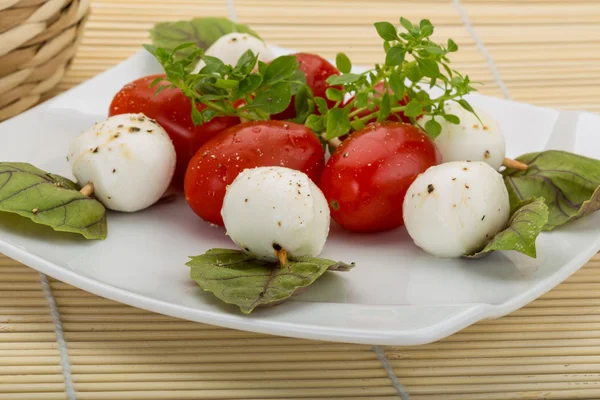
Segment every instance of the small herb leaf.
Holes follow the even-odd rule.
[[[298,67],[298,63],[295,56],[280,56],[274,60],[268,65],[264,74],[263,79],[264,84],[268,85],[272,85],[276,83],[291,77],[294,74]]]
[[[548,221],[548,217],[549,213],[548,208],[543,198],[532,198],[519,203],[516,207],[508,223],[507,228],[502,231],[493,237],[482,250],[469,256],[476,258],[496,250],[514,250],[536,259],[536,239]]]
[[[47,173],[29,164],[19,163],[1,162],[0,167],[0,211],[14,213],[30,219],[36,223],[49,226],[58,231],[77,233],[88,239],[105,239],[107,234],[106,215],[105,207],[98,201],[80,193],[76,184],[65,178]]]
[[[391,23],[383,21],[385,22],[376,22],[374,25],[376,29],[378,34],[383,40],[388,41],[393,41],[398,39],[396,28]]]
[[[186,264],[191,268],[190,277],[205,291],[211,292],[225,303],[237,305],[243,313],[249,314],[257,307],[274,305],[279,304],[313,283],[328,270],[339,271],[346,271],[353,266],[321,258],[304,257],[296,260],[289,260],[283,267],[277,263],[257,260],[239,250],[217,249],[208,250],[204,255],[192,257],[190,261]]]
[[[252,104],[252,108],[257,108],[269,114],[275,114],[284,111],[289,106],[292,97],[291,88],[291,84],[287,82],[278,82],[269,89],[265,89],[258,92]]]
[[[350,131],[351,127],[348,115],[348,110],[344,108],[334,108],[327,111],[326,130],[326,139],[331,139],[336,138],[342,136],[346,134]]]
[[[385,64],[388,66],[392,66],[401,65],[404,60],[406,51],[403,46],[397,45],[392,47],[387,51],[386,55]]]
[[[543,230],[550,230],[594,212],[600,209],[600,160],[593,159],[563,151],[549,150],[544,152],[524,154],[516,159],[526,164],[530,167],[524,171],[509,169],[503,171],[504,179],[509,195],[512,207],[516,207],[519,202],[535,197],[540,197],[544,198],[549,209],[549,220]]]
[[[343,73],[350,73],[350,72],[352,68],[352,64],[350,60],[346,54],[342,53],[338,53],[336,56],[336,65],[339,71]]]
[[[425,130],[428,135],[432,138],[436,138],[440,135],[442,128],[442,126],[436,121],[432,118],[433,119],[429,120],[425,123]]]

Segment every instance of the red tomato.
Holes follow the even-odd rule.
[[[402,112],[399,112],[394,114],[390,114],[387,119],[387,121],[391,121],[411,123],[410,118],[405,116]],[[374,86],[375,92],[375,97],[379,98],[383,95],[384,89],[384,82],[379,82]],[[374,111],[378,111],[380,107],[375,107],[373,111],[366,110],[362,112],[357,115],[359,118],[368,115]],[[397,104],[401,106],[405,106],[409,102],[409,98],[406,94]],[[393,94],[392,90],[388,88],[388,93]],[[354,97],[351,97],[346,104],[354,99]]]
[[[322,97],[326,99],[329,107],[332,107],[336,102],[327,100],[325,92],[328,87],[326,81],[329,76],[340,74],[339,70],[325,59],[318,55],[309,53],[295,53],[299,65],[299,69],[303,71],[306,77],[306,83],[311,89],[315,97]],[[272,119],[282,120],[294,118],[296,116],[295,107],[295,98],[293,97],[291,102],[287,109],[280,113],[271,116]]]
[[[150,84],[156,77],[165,77],[164,73],[144,77],[136,80],[124,86],[113,99],[109,109],[109,116],[127,113],[142,113],[158,122],[168,133],[175,147],[177,159],[174,182],[181,186],[190,159],[205,142],[227,128],[240,123],[239,117],[217,117],[204,124],[194,126],[191,117],[191,101],[178,89],[164,89],[155,96],[156,86],[150,89]],[[198,110],[204,109],[205,105],[197,105]]]
[[[322,174],[319,185],[330,205],[332,218],[347,230],[358,232],[377,232],[395,228],[403,225],[402,208],[404,197],[409,187],[418,175],[430,167],[441,163],[441,156],[435,144],[418,128],[409,124],[394,122],[368,124],[364,129],[350,135],[338,148],[329,160]]]
[[[190,162],[185,177],[184,189],[187,201],[196,214],[208,222],[223,226],[221,211],[227,185],[231,184],[243,169],[265,166],[282,166],[298,170],[307,174],[313,181],[317,182],[324,167],[324,151],[318,138],[311,130],[302,125],[281,121],[257,121],[245,123],[229,128],[203,145]]]

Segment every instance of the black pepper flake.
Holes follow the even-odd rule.
[[[483,221],[484,220],[486,216],[484,214],[481,220]]]
[[[138,132],[141,130],[139,127],[129,127],[128,131],[131,133]]]
[[[348,153],[346,152],[347,153],[343,153],[343,157],[345,158],[348,157]]]
[[[463,170],[466,171],[469,169],[467,167],[463,167]]]
[[[122,125],[118,125],[117,128],[122,128],[125,126],[121,124]]]
[[[277,223],[280,228],[282,225],[281,221],[277,221],[279,222]]]
[[[453,208],[456,208],[457,206],[457,204],[453,204]]]
[[[98,153],[99,149],[97,146],[96,148],[94,148],[92,152],[94,153]]]
[[[153,130],[149,129],[148,128],[147,133],[153,133]]]
[[[429,184],[427,187],[427,189],[428,193],[432,193],[434,191],[434,187],[433,184]]]
[[[248,202],[248,198],[245,198],[244,202],[247,203]]]
[[[301,194],[300,190],[299,189],[297,192],[300,196]]]
[[[120,134],[121,133],[117,133],[112,137],[115,139],[119,138]]]
[[[112,169],[112,173],[116,173],[116,169]]]
[[[112,197],[108,196],[108,199],[111,200],[111,198]]]
[[[456,179],[457,178],[452,178],[452,181],[455,181]]]
[[[465,184],[465,188],[468,189],[470,188],[469,185]]]
[[[273,249],[277,251],[279,251],[283,248],[277,243],[275,241],[272,245]]]
[[[490,152],[489,150],[485,150],[484,154],[484,158],[489,159],[490,157]]]
[[[247,247],[244,247],[244,249],[247,253],[248,252],[251,250]]]
[[[485,236],[486,238],[489,237],[489,234],[486,234]]]

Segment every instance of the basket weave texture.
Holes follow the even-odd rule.
[[[14,116],[36,104],[42,96],[56,86],[60,81],[74,56],[82,36],[82,31],[89,12],[89,0],[0,0],[0,121]]]

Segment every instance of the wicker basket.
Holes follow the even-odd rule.
[[[83,26],[89,12],[89,0],[0,0],[0,121],[4,120],[18,114],[34,105],[60,81],[74,55],[81,38]]]

